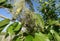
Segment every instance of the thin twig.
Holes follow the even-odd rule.
[[[8,18],[4,16],[1,14],[0,13],[0,18],[8,19]]]
[[[0,8],[6,8],[4,6],[0,6]]]
[[[0,18],[9,19],[9,20],[14,22],[16,20],[11,19],[13,18],[8,18],[0,14]]]

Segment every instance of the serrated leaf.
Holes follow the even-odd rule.
[[[33,36],[29,35],[27,36],[26,37],[24,41],[33,41]]]

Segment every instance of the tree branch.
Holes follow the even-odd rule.
[[[0,14],[0,18],[8,19],[8,18]]]
[[[1,6],[0,7],[1,8],[5,8],[7,7]]]
[[[8,18],[0,14],[0,18],[9,19],[11,20],[9,21],[15,21],[15,20]]]

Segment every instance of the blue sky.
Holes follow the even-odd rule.
[[[1,8],[0,9],[0,14],[2,14],[2,15],[7,17],[8,18],[12,18],[12,16],[8,11],[7,9]],[[36,7],[40,5],[36,3],[37,2],[32,1],[34,5],[33,5],[36,12],[39,13],[39,11],[35,8],[38,8]],[[4,19],[2,18],[0,18],[0,21]],[[59,3],[57,2],[56,1],[57,5],[57,7]],[[6,30],[5,28],[4,32]]]
[[[0,9],[0,14],[1,14],[6,17],[11,19],[12,17],[12,16],[8,11],[7,9],[1,8]],[[33,5],[36,12],[38,12],[36,8],[38,6],[37,3],[32,1],[34,5]],[[2,31],[5,32],[8,26],[6,26],[6,28]],[[2,18],[0,18],[0,21],[4,19]]]
[[[0,14],[2,14],[2,15],[7,17],[8,18],[12,18],[12,16],[8,11],[7,9],[1,8],[0,9]],[[32,1],[34,5],[33,5],[36,12],[38,12],[36,8],[36,7],[40,5],[37,4],[37,2]],[[0,18],[0,21],[4,19],[2,18]]]
[[[0,8],[0,14],[2,14],[2,15],[7,17],[8,18],[12,18],[12,15],[6,10],[8,9]],[[6,27],[3,31],[4,32],[5,32],[7,28],[10,24],[7,26]],[[2,18],[0,18],[0,21],[4,19]]]
[[[8,9],[0,8],[0,14],[1,14],[6,17],[8,18],[12,18],[12,15],[6,10]],[[0,21],[4,19],[2,18],[0,18]]]
[[[0,8],[0,14],[2,14],[2,15],[7,17],[8,18],[12,18],[12,15],[6,10],[8,9]],[[37,13],[38,13],[40,12],[36,9],[39,5],[37,2],[33,1],[32,0],[34,8]],[[57,7],[59,3],[58,0],[56,1]],[[0,18],[0,21],[4,19],[2,18]],[[37,0],[37,1],[38,1],[39,0]]]

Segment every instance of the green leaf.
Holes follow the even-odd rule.
[[[8,30],[9,35],[13,35],[14,34],[13,27],[14,26],[10,26]]]
[[[9,19],[5,19],[5,20],[0,21],[0,27],[1,27],[8,24],[10,21]]]
[[[20,37],[19,39],[18,37],[16,41],[21,41]]]
[[[0,3],[7,1],[5,0],[0,0]]]
[[[50,41],[47,36],[47,35],[40,33],[36,33],[35,36],[36,37],[32,40],[35,41]]]
[[[19,22],[17,26],[16,26],[14,30],[15,34],[18,34],[20,31],[22,26],[20,22]]]
[[[12,7],[11,3],[8,2],[8,0],[0,0],[0,8],[9,8],[7,9],[12,10],[13,7]]]
[[[0,33],[5,27],[5,26],[9,24],[10,20],[9,19],[5,19],[5,20],[0,21]]]
[[[6,39],[9,35],[10,34],[6,33],[5,37]]]
[[[3,30],[6,26],[7,25],[0,27],[0,32],[4,31]]]
[[[58,41],[60,41],[60,37],[58,33],[54,31],[54,38]]]
[[[19,31],[22,26],[19,22],[17,26],[14,30],[15,31]]]
[[[11,40],[14,41],[21,41],[20,37],[18,36],[13,36],[15,37]]]
[[[18,22],[14,22],[14,23],[10,25],[13,26],[13,30],[18,24]]]
[[[19,36],[15,36],[12,40],[12,41],[16,41],[18,37]]]
[[[14,32],[14,30],[18,24],[18,22],[15,22],[9,26],[7,30],[7,31],[9,34],[10,35],[16,34]]]
[[[57,34],[55,34],[55,39],[56,37],[57,41],[60,41],[60,36]]]
[[[53,39],[55,41],[60,41],[60,37],[58,33],[56,31],[52,30],[51,33],[48,34],[49,39],[52,40]]]
[[[53,20],[49,19],[47,23],[50,25],[60,25],[59,21],[57,20]]]
[[[35,24],[38,26],[39,25],[42,29],[43,31],[44,27],[44,21],[41,15],[40,14],[36,14],[33,16],[36,20]]]
[[[26,37],[24,41],[33,41],[33,36],[29,35],[27,36]]]

